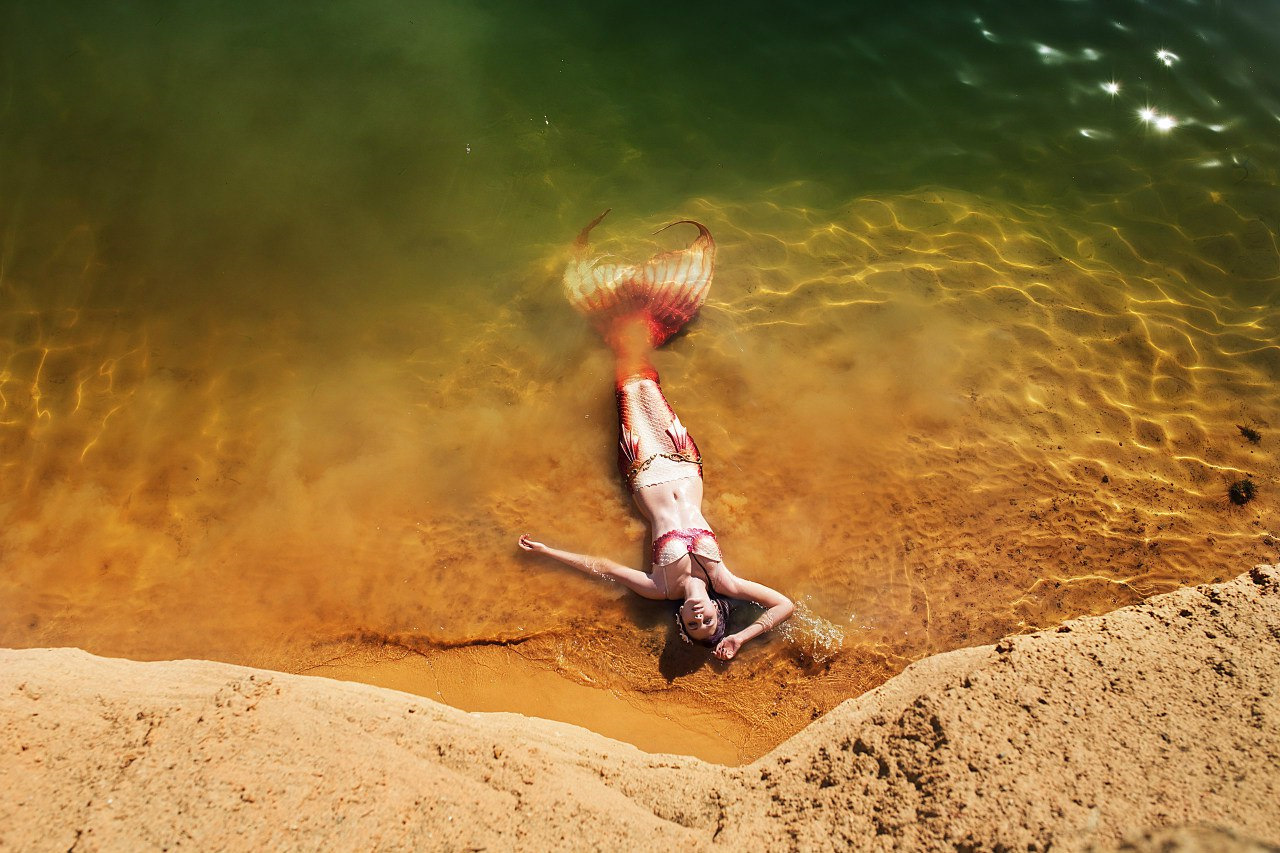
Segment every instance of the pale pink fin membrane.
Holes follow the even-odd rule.
[[[706,227],[694,220],[682,220],[667,225],[692,224],[698,229],[698,236],[687,249],[657,254],[640,265],[605,263],[588,255],[589,232],[607,215],[607,210],[579,233],[574,246],[574,254],[565,271],[564,288],[570,303],[587,315],[606,340],[611,340],[619,321],[641,318],[648,328],[650,346],[658,347],[679,331],[698,311],[706,299],[714,273],[715,243]]]

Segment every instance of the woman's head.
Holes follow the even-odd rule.
[[[697,597],[692,596],[684,600],[676,611],[675,619],[681,638],[687,643],[696,642],[709,648],[715,648],[726,634],[729,611],[727,600],[715,595]]]

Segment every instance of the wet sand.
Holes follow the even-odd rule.
[[[1100,617],[1079,618],[1053,630],[929,657],[879,688],[841,706],[748,767],[726,768],[687,757],[650,755],[576,727],[506,714],[467,714],[421,698],[382,689],[198,661],[141,664],[66,650],[0,651],[0,725],[7,748],[0,752],[0,846],[134,850],[138,845],[252,848],[317,847],[568,849],[683,846],[908,849],[1235,850],[1273,849],[1280,836],[1274,804],[1280,792],[1280,572],[1268,565],[1219,585],[1182,589]]]

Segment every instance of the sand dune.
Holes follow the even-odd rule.
[[[733,769],[686,757],[651,755],[572,726],[505,714],[467,714],[418,697],[368,686],[198,661],[144,663],[98,658],[74,649],[0,651],[0,849],[141,850],[187,845],[199,849],[671,849],[669,845],[763,849],[1048,849],[1260,849],[1280,841],[1280,575],[1276,567],[1259,567],[1225,584],[1182,589],[1109,614],[1072,621],[1061,628],[926,658],[876,690],[846,702],[755,763]]]

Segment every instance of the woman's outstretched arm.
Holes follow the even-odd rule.
[[[653,599],[666,599],[665,594],[658,589],[650,576],[635,569],[627,567],[607,558],[594,557],[554,548],[532,539],[527,534],[520,536],[519,545],[525,551],[543,554],[584,573],[619,582],[643,597]]]
[[[713,654],[724,660],[732,659],[743,644],[781,624],[794,613],[794,604],[787,596],[763,584],[738,578],[723,566],[716,574],[716,586],[724,594],[737,599],[751,601],[764,608],[765,612],[747,627],[724,638],[716,647]]]

